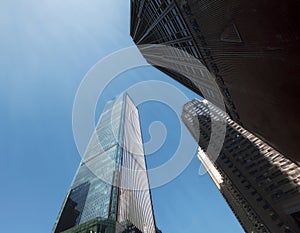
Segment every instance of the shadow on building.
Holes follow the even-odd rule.
[[[281,232],[288,233],[292,232],[295,233],[300,232],[300,189],[300,170],[299,166],[288,159],[259,139],[234,122],[227,116],[225,122],[226,128],[225,137],[220,154],[217,158],[212,159],[207,151],[209,143],[214,143],[213,137],[220,137],[219,131],[212,134],[212,125],[213,121],[221,121],[223,116],[219,114],[219,109],[210,104],[206,101],[200,101],[195,99],[185,104],[182,116],[183,121],[195,139],[198,143],[200,147],[198,156],[206,168],[224,197],[246,232],[264,232],[277,233]],[[204,164],[207,159],[209,163]]]
[[[252,1],[226,0],[157,0],[147,1],[131,0],[131,28],[130,33],[135,43],[139,46],[147,44],[157,44],[170,46],[184,50],[199,60],[211,73],[215,78],[224,99],[227,112],[232,119],[294,161],[300,163],[300,157],[298,151],[300,136],[299,112],[300,66],[300,4],[299,0],[271,1],[252,0]],[[194,85],[200,77],[193,80],[189,80],[170,69],[156,65],[142,49],[141,52],[149,63],[203,97],[203,92]]]

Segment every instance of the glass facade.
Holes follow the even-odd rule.
[[[147,62],[174,79],[219,107],[223,109],[218,103],[213,101],[203,90],[207,89],[205,80],[201,80],[200,65],[188,64],[180,64],[185,58],[180,55],[172,54],[169,50],[155,51],[151,49],[144,49],[148,44],[167,45],[187,52],[199,60],[210,72],[226,107],[226,111],[235,122],[241,125],[258,137],[271,145],[295,162],[300,164],[299,144],[300,132],[300,112],[295,106],[299,106],[299,100],[300,48],[299,44],[300,28],[299,0],[281,1],[264,1],[256,0],[252,1],[218,0],[131,0],[131,25],[130,34]],[[173,68],[177,67],[182,71],[189,70],[188,76]],[[161,65],[167,59],[168,66]],[[192,77],[193,70],[199,73]],[[284,127],[279,127],[283,122],[287,122]],[[258,98],[258,102],[252,101]]]
[[[132,30],[131,34],[134,40],[138,44],[163,44],[173,46],[181,49],[191,54],[202,61],[202,56],[199,51],[196,47],[194,41],[184,20],[178,8],[173,0],[169,0],[165,1],[161,0],[154,0],[150,1],[131,1],[131,11],[132,9],[131,24]]]
[[[155,232],[155,226],[148,181],[138,114],[137,109],[127,94],[123,95],[107,103],[89,143],[84,156],[62,208],[54,228],[54,233],[59,233],[97,219],[103,220],[108,220],[120,223],[131,223],[143,232]],[[103,229],[103,233],[111,232]]]

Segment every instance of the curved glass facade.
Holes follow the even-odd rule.
[[[132,224],[142,232],[149,233],[155,233],[155,225],[150,194],[139,120],[138,110],[127,94],[123,95],[107,103],[89,143],[82,161],[61,210],[54,228],[54,233],[63,232],[70,229],[77,228],[81,225],[94,220],[94,219],[109,220],[127,225]],[[108,232],[104,230],[103,233]]]

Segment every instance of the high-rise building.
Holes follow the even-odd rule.
[[[99,233],[124,233],[128,232],[145,233],[156,233],[156,228],[146,166],[142,141],[138,110],[130,98],[126,93],[107,103],[87,148],[84,156],[68,193],[63,204],[54,227],[53,233],[76,233],[80,232]]]
[[[298,121],[300,117],[299,102],[300,76],[300,26],[300,4],[298,0],[276,1],[267,1],[255,0],[251,1],[229,0],[131,0],[131,35],[136,45],[151,44],[160,44],[175,47],[185,51],[197,58],[210,72],[222,93],[227,112],[233,120],[296,162],[300,162],[300,156],[298,152],[298,143],[300,139],[300,125]],[[152,50],[140,50],[149,63],[153,65],[168,75],[202,96],[206,94],[198,87],[205,87],[205,82],[198,86],[197,82],[201,75],[200,71],[197,79],[188,78],[169,68],[160,66],[151,56]],[[157,50],[155,56],[156,58],[169,59],[169,63],[177,66],[183,58],[164,50]],[[194,65],[188,63],[180,70],[187,70],[191,73],[195,71]]]
[[[300,167],[258,138],[230,119],[227,114],[207,101],[202,101],[195,99],[183,105],[182,120],[200,146],[198,156],[204,166],[236,216],[247,233],[295,233],[300,232]],[[214,143],[216,137],[220,136],[216,130],[216,134],[212,133],[212,125],[221,120],[225,120],[226,126],[225,139],[218,157],[213,158],[208,150],[209,144]]]

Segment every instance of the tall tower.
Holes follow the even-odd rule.
[[[207,101],[202,101],[195,99],[183,105],[182,120],[200,146],[198,156],[204,166],[245,230],[248,233],[294,233],[300,232],[300,167],[233,121],[222,111]],[[226,120],[226,130],[225,139],[219,156],[214,162],[207,150],[209,143],[213,143],[212,137],[212,121]]]
[[[227,112],[232,119],[291,159],[300,163],[300,156],[298,152],[298,145],[300,137],[300,109],[294,106],[299,106],[300,72],[300,26],[300,5],[298,0],[275,1],[217,0],[131,0],[131,35],[136,45],[151,44],[160,44],[175,47],[188,52],[200,61],[211,73],[223,97]],[[151,50],[140,50],[148,62],[182,84],[204,97],[204,93],[197,84],[200,80],[201,75],[200,71],[195,79],[179,74],[171,69],[183,61],[183,57],[162,51],[156,51],[153,55]],[[168,58],[171,65],[167,68],[158,65],[153,61],[158,58],[162,60]],[[191,73],[195,72],[195,65],[191,62],[180,69],[187,70]],[[206,83],[202,82],[201,87],[206,87]],[[285,127],[279,127],[284,121]],[[258,97],[259,101],[252,101]]]
[[[99,122],[92,136],[76,175],[59,214],[53,230],[54,233],[73,233],[78,232],[109,233],[134,232],[155,233],[156,229],[152,205],[141,134],[138,110],[130,98],[126,93],[108,103],[100,117]]]

